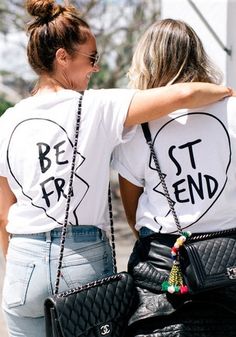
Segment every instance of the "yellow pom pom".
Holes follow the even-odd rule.
[[[181,237],[179,237],[176,241],[177,245],[178,243],[180,247],[181,246],[183,245],[183,241]]]

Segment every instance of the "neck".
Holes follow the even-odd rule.
[[[34,89],[33,90],[32,94],[35,94],[42,91],[52,91],[56,92],[61,90],[64,89],[69,89],[61,81],[54,77],[51,77],[47,75],[41,75],[39,78],[37,83]]]

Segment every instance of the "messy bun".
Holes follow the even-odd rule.
[[[63,11],[63,7],[57,4],[56,4],[54,0],[27,0],[26,3],[26,8],[29,14],[37,19],[37,18],[43,20],[48,20],[52,19]]]
[[[54,69],[54,62],[56,53],[59,48],[63,48],[71,55],[73,55],[80,44],[84,44],[91,35],[91,32],[88,24],[81,18],[81,14],[75,7],[68,5],[63,6],[58,4],[53,0],[26,0],[26,8],[30,15],[33,16],[33,20],[28,24],[27,30],[29,35],[29,39],[27,48],[27,52],[29,63],[36,73],[40,75],[44,73],[52,73]]]

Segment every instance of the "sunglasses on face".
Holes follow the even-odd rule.
[[[91,55],[83,53],[78,52],[78,54],[88,57],[90,60],[90,65],[91,63],[92,67],[97,66],[100,58],[100,56],[98,52],[93,55]]]

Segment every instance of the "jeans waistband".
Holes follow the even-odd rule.
[[[146,227],[141,227],[139,231],[139,236],[140,238],[148,236],[154,234],[155,232],[150,229]]]
[[[78,226],[69,226],[67,227],[66,236],[68,238],[73,237],[77,237],[77,238],[85,236],[88,237],[92,237],[96,239],[106,238],[106,232],[94,226],[91,226],[82,225]],[[61,237],[62,227],[60,227],[47,232],[38,233],[22,234],[12,234],[11,233],[10,238],[22,237],[23,238],[30,238],[38,240],[46,241],[49,239],[56,239]]]

